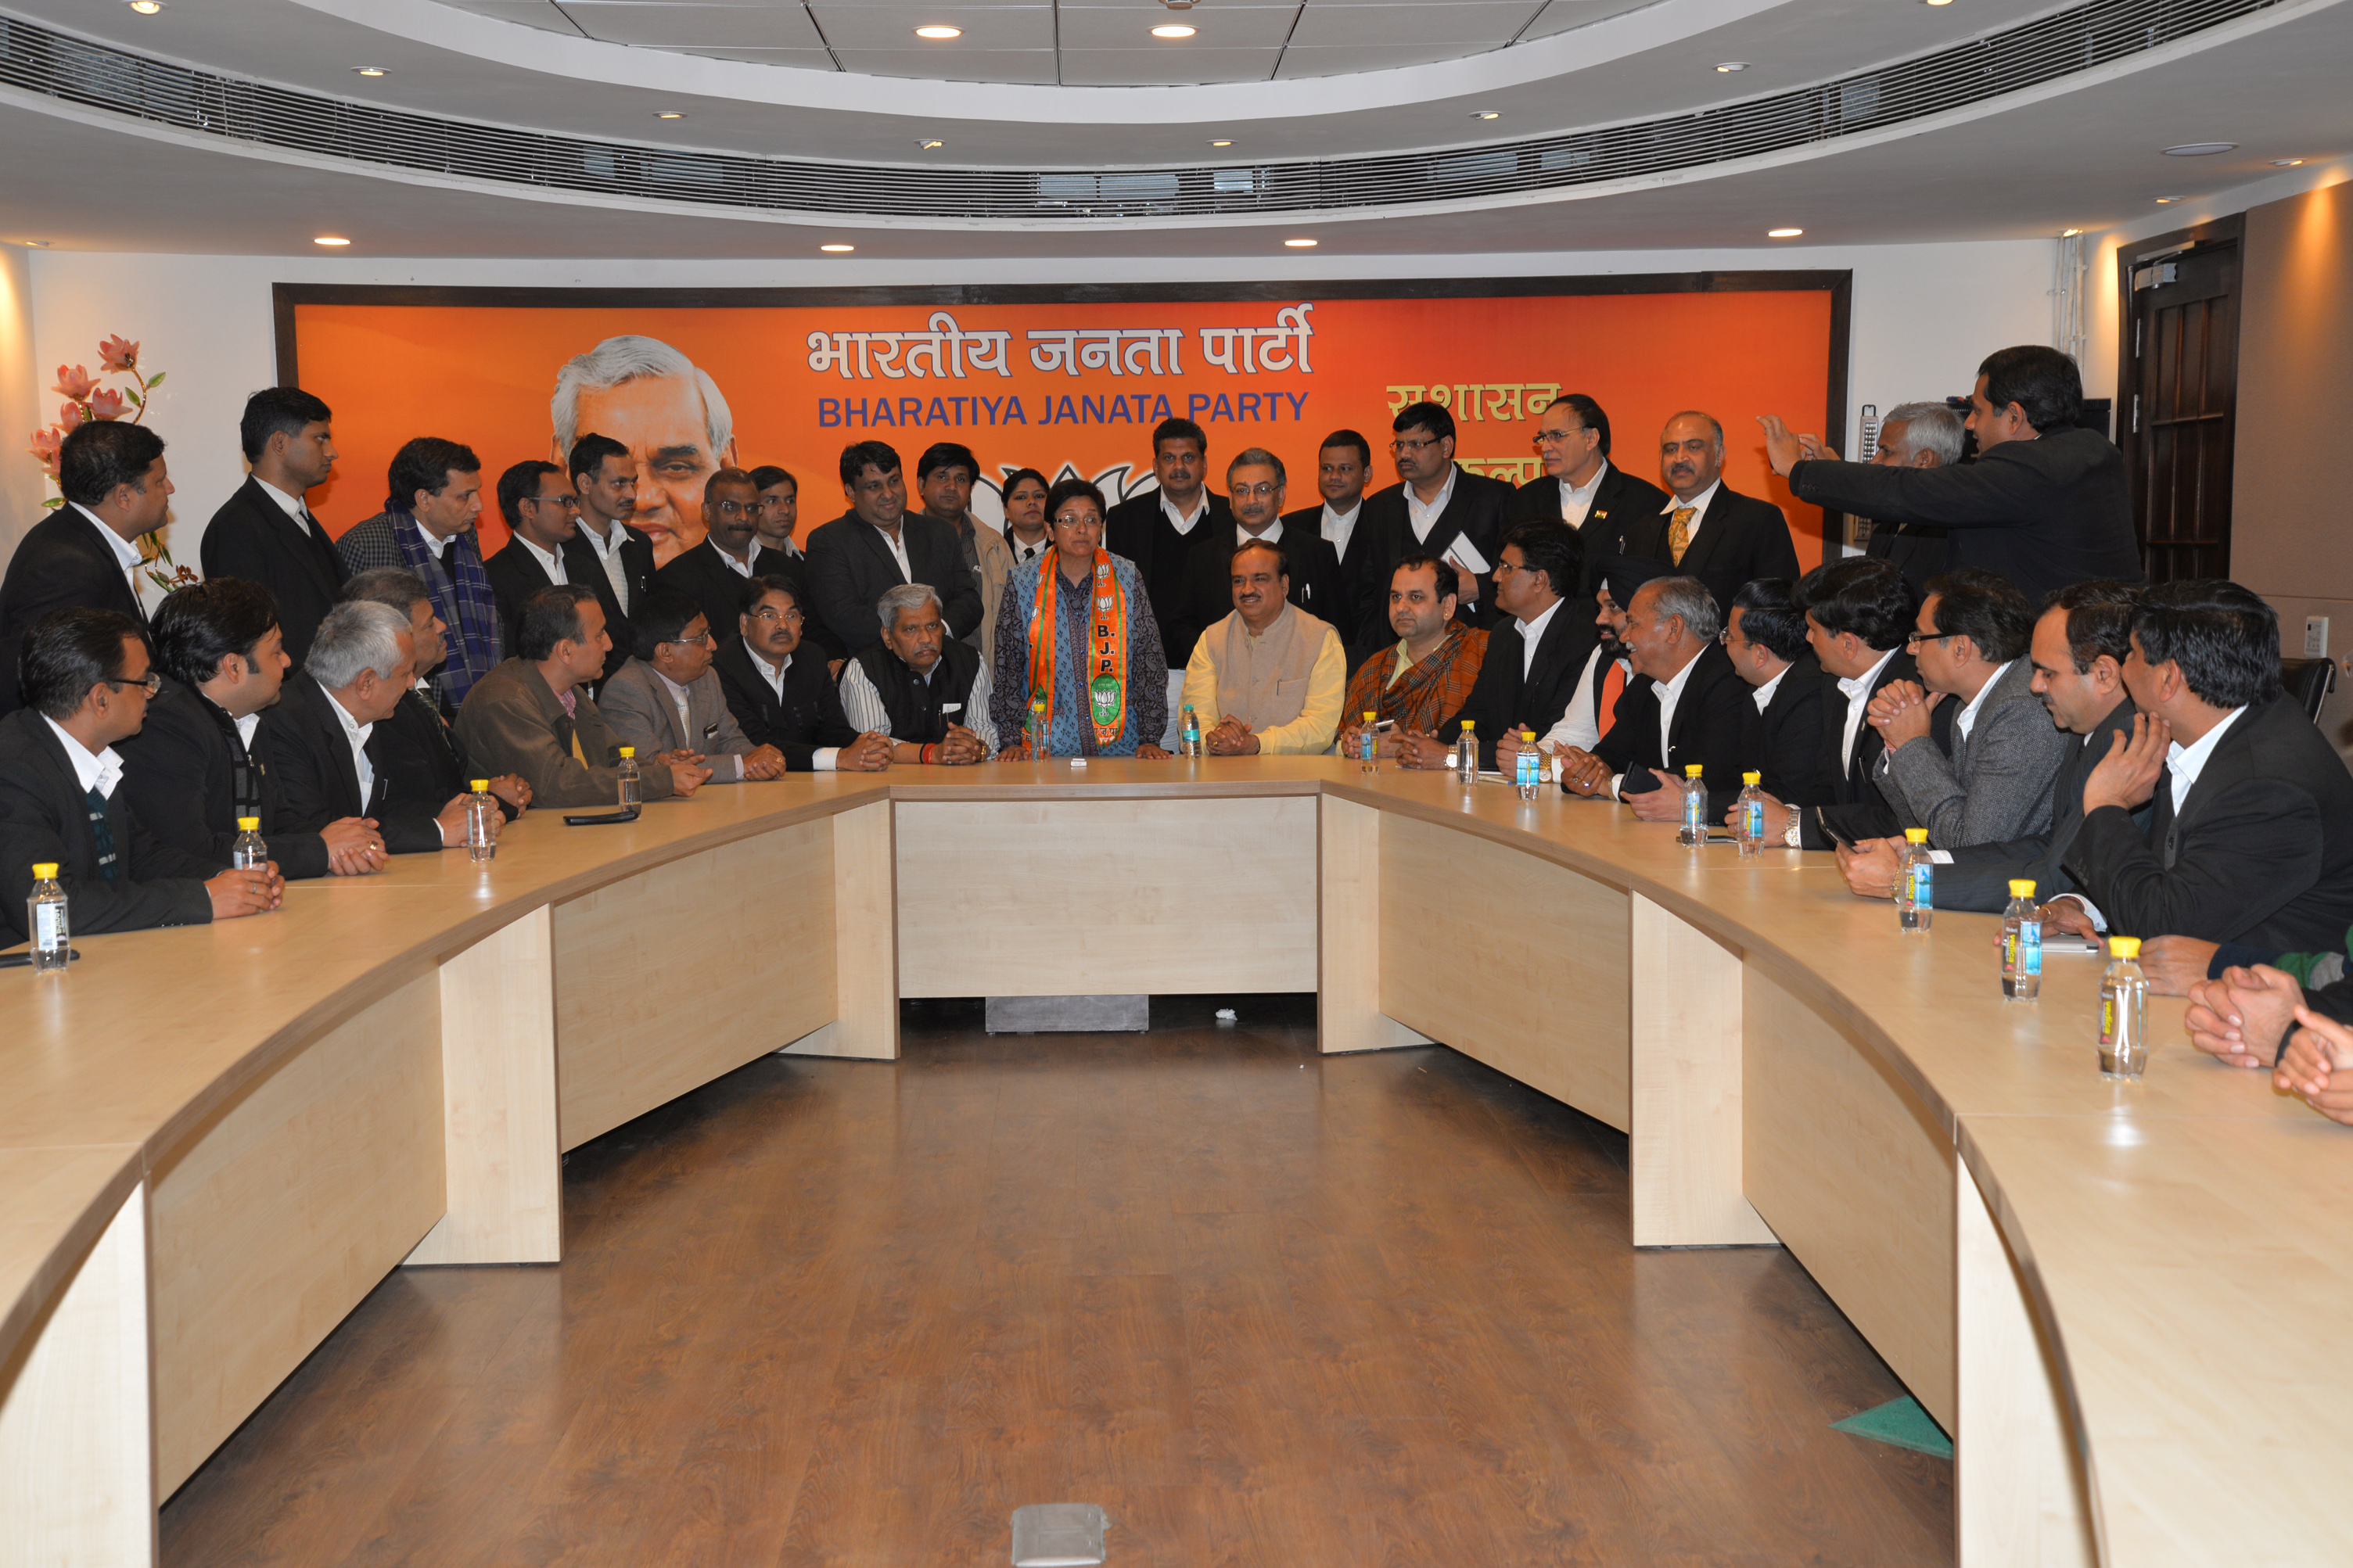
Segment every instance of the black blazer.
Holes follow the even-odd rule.
[[[753,745],[774,745],[785,754],[788,771],[811,771],[816,750],[848,745],[858,739],[858,732],[847,721],[823,652],[804,640],[785,671],[782,700],[754,668],[748,649],[740,638],[722,647],[712,661],[730,712]]]
[[[1523,678],[1523,642],[1519,622],[1508,616],[1492,631],[1477,679],[1461,711],[1439,728],[1438,738],[1450,743],[1458,738],[1463,720],[1474,721],[1483,766],[1494,767],[1497,740],[1506,728],[1533,730],[1540,739],[1565,713],[1599,636],[1591,616],[1579,614],[1575,601],[1561,600],[1546,626],[1526,675]]]
[[[520,647],[520,618],[523,604],[533,594],[554,584],[544,569],[518,536],[511,535],[506,544],[484,562],[484,572],[495,595],[506,648],[512,650]],[[560,549],[568,582],[596,591],[601,604],[612,597],[611,585],[591,544],[575,531]],[[607,608],[607,620],[617,645],[625,640],[626,626],[613,624],[613,609]]]
[[[1866,555],[1894,562],[1916,593],[1925,596],[1928,582],[1947,570],[1948,556],[1948,535],[1945,530],[1922,525],[1873,521],[1864,551]]]
[[[1170,669],[1182,671],[1191,650],[1192,641],[1186,637],[1187,567],[1194,544],[1203,537],[1231,536],[1233,520],[1228,499],[1208,491],[1208,511],[1188,534],[1179,534],[1162,510],[1157,489],[1130,497],[1112,507],[1105,520],[1103,549],[1130,561],[1142,576]]]
[[[227,865],[158,843],[143,827],[123,788],[118,786],[108,799],[106,814],[117,855],[117,878],[110,882],[97,876],[97,851],[86,796],[61,742],[38,713],[21,709],[0,719],[0,921],[17,942],[27,940],[26,908],[36,862],[56,862],[69,899],[69,918],[74,938],[103,932],[210,922],[212,904],[204,882]]]
[[[371,800],[362,800],[359,780],[341,721],[329,706],[335,700],[306,671],[289,674],[279,703],[266,712],[256,740],[278,781],[289,824],[314,831],[332,821],[351,817],[375,817],[387,850],[395,854],[440,850],[444,846],[435,817],[448,797],[423,811],[393,812],[386,778],[377,777]]]
[[[392,716],[375,724],[364,748],[376,774],[378,809],[397,817],[434,817],[458,795],[468,792],[474,778],[488,776],[477,769],[436,703],[413,689],[405,695]],[[501,814],[510,821],[521,815],[516,808],[501,800]]]
[[[1698,531],[1677,570],[1704,583],[1727,616],[1733,596],[1746,584],[1765,577],[1794,581],[1802,574],[1785,514],[1771,502],[1742,495],[1720,484],[1698,523]],[[1622,514],[1622,530],[1612,524],[1618,549],[1609,552],[1672,562],[1669,540],[1671,515],[1662,509],[1647,518]],[[1662,508],[1672,499],[1662,494]]]
[[[120,790],[156,842],[226,867],[238,833],[233,772],[239,760],[249,760],[259,773],[258,814],[269,855],[288,880],[328,875],[331,868],[326,847],[317,832],[289,829],[274,778],[259,757],[242,758],[245,749],[228,718],[199,692],[167,679],[151,702],[141,731],[114,746],[126,766]]]
[[[2103,807],[2085,816],[2064,866],[2116,933],[2148,937],[2174,934],[2284,952],[2337,950],[2353,923],[2353,775],[2293,698],[2284,696],[2239,715],[2206,762],[2177,816],[2172,805],[2169,772],[2159,774],[2145,832],[2119,807]]]
[[[1171,658],[1188,659],[1201,634],[1233,612],[1230,562],[1236,546],[1235,524],[1195,529],[1185,577],[1184,623],[1172,644]],[[1278,545],[1289,561],[1288,603],[1338,627],[1348,610],[1336,554],[1314,524],[1296,531],[1286,522]],[[1172,670],[1184,668],[1172,662]]]
[[[605,615],[612,644],[599,682],[611,677],[632,655],[635,639],[633,627],[621,607],[595,546],[583,535],[576,538],[586,569],[575,569],[568,546],[565,557],[567,573],[574,583],[588,586],[596,592]],[[628,584],[631,605],[639,604],[651,586],[657,571],[651,537],[625,523],[625,538],[618,551],[624,579]],[[511,652],[520,644],[511,637],[506,645]]]
[[[1593,752],[1624,778],[1620,795],[1644,793],[1659,786],[1647,769],[1660,769],[1679,779],[1687,764],[1699,763],[1710,793],[1727,789],[1736,795],[1745,762],[1749,722],[1756,715],[1751,689],[1740,677],[1721,643],[1710,641],[1696,659],[1671,721],[1666,755],[1660,756],[1658,683],[1647,676],[1629,680],[1615,708],[1613,724]]]
[[[730,569],[707,541],[664,565],[655,577],[658,587],[688,595],[702,607],[719,646],[740,637],[740,617],[747,579]],[[810,605],[803,559],[754,542],[752,562],[753,574],[780,576],[796,585],[796,596],[804,613],[804,640],[816,644],[828,658],[845,657],[837,638]]]
[[[1784,671],[1764,711],[1757,710],[1751,688],[1745,714],[1741,770],[1760,773],[1760,788],[1787,805],[1820,805],[1828,798],[1822,774],[1824,744],[1821,737],[1825,688],[1818,660],[1809,648]],[[1711,820],[1720,820],[1736,798],[1742,784],[1736,773],[1726,788],[1711,788]]]
[[[1589,598],[1598,584],[1592,570],[1593,563],[1606,556],[1643,553],[1627,547],[1628,531],[1647,525],[1667,503],[1668,493],[1609,461],[1579,531],[1588,565],[1585,595]],[[1547,475],[1516,488],[1505,519],[1506,528],[1525,521],[1560,521],[1558,480]]]
[[[1463,469],[1458,463],[1447,507],[1435,521],[1426,540],[1415,540],[1406,499],[1407,487],[1402,481],[1366,497],[1356,530],[1368,550],[1361,586],[1373,596],[1358,609],[1357,637],[1368,649],[1396,641],[1386,616],[1386,593],[1398,563],[1411,553],[1441,556],[1457,538],[1465,538],[1492,568],[1498,557],[1505,514],[1514,496],[1509,483]],[[1462,618],[1475,625],[1491,626],[1502,618],[1493,611],[1492,572],[1477,575],[1476,605],[1464,605]]]
[[[1792,494],[1808,502],[1883,521],[1932,524],[1947,530],[1947,563],[1996,571],[2036,603],[2055,589],[2086,580],[2144,581],[2123,459],[2108,437],[2096,430],[2073,428],[2047,433],[2034,440],[2006,442],[1967,464],[1927,469],[1821,460],[1799,462],[1788,476]]]
[[[16,547],[0,584],[0,714],[18,707],[18,666],[23,635],[44,616],[56,609],[72,607],[111,609],[130,616],[142,628],[147,623],[144,609],[99,524],[68,503],[59,507],[32,527]]]
[[[1825,671],[1820,675],[1820,737],[1818,763],[1819,810],[1805,813],[1801,824],[1801,847],[1827,850],[1837,840],[1899,836],[1902,825],[1873,781],[1877,763],[1884,747],[1883,739],[1866,719],[1858,724],[1852,749],[1842,749],[1848,702],[1835,678]],[[1880,672],[1871,689],[1874,696],[1894,680],[1918,680],[1916,664],[1908,651],[1899,648]],[[1941,746],[1957,705],[1939,702],[1932,717],[1932,732]]]
[[[2084,777],[2109,751],[2114,734],[2130,735],[2136,712],[2130,700],[2120,700],[2087,738],[2064,755],[2054,779],[2050,832],[2004,842],[1970,846],[1952,851],[1952,861],[1936,872],[1935,897],[1940,907],[1981,912],[2002,912],[2009,902],[2008,881],[2018,878],[2034,880],[2036,900],[2046,901],[2061,894],[2081,890],[2063,867],[2083,823],[2083,785]],[[2148,807],[2131,814],[2137,825],[2146,827]]]
[[[1386,637],[1388,581],[1371,582],[1369,563],[1372,552],[1363,521],[1360,500],[1356,525],[1351,530],[1345,552],[1334,552],[1339,574],[1341,597],[1337,615],[1316,611],[1341,633],[1352,673],[1368,650],[1358,639],[1368,616],[1377,614]],[[1321,539],[1323,507],[1321,503],[1282,515],[1285,538],[1308,534]]]
[[[268,586],[276,599],[286,651],[300,668],[322,619],[333,607],[349,575],[336,549],[322,530],[308,529],[290,518],[250,475],[212,516],[201,537],[200,558],[205,577],[235,577]]]
[[[896,560],[880,531],[851,511],[818,527],[806,542],[806,575],[815,605],[808,606],[807,624],[822,623],[840,651],[852,654],[881,639],[876,604],[885,591],[903,582],[923,583],[939,593],[949,637],[961,640],[977,626],[982,614],[981,597],[973,574],[964,565],[961,542],[952,524],[913,511],[904,514],[902,535],[913,576],[902,578]]]

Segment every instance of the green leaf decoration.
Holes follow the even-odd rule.
[[[152,389],[164,381],[166,373],[159,372],[145,381],[144,385],[147,389]]]

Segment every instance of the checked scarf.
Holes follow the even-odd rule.
[[[1367,711],[1394,721],[1399,731],[1431,732],[1460,711],[1468,700],[1483,662],[1489,633],[1457,624],[1451,626],[1445,639],[1431,654],[1409,668],[1393,683],[1388,680],[1397,662],[1394,644],[1364,661],[1352,678],[1342,712],[1351,721]]]
[[[503,655],[501,625],[493,591],[486,578],[477,534],[470,528],[450,538],[439,558],[427,548],[412,514],[401,508],[387,506],[406,565],[430,587],[437,612],[448,626],[448,660],[432,679],[450,711],[460,706],[472,686],[501,661]]]

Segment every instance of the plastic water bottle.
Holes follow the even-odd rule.
[[[1519,797],[1525,802],[1536,800],[1542,784],[1544,759],[1535,745],[1533,731],[1524,730],[1521,733],[1521,743],[1515,758],[1515,782]]]
[[[1678,843],[1687,847],[1704,847],[1707,840],[1707,796],[1703,776],[1703,764],[1685,764]]]
[[[2102,1076],[2120,1079],[2138,1079],[2145,1069],[2147,1053],[2145,1015],[2147,979],[2137,962],[2140,939],[2122,936],[2109,938],[2111,960],[2102,978],[2100,991],[2101,1021],[2098,1057]]]
[[[1200,759],[1204,754],[1203,737],[1197,711],[1193,706],[1187,705],[1182,709],[1182,726],[1180,735],[1180,753],[1186,759]]]
[[[638,810],[641,804],[641,773],[636,759],[636,749],[632,746],[623,746],[618,749],[617,794],[619,807],[624,810]]]
[[[1473,788],[1478,781],[1480,758],[1478,742],[1473,733],[1474,721],[1463,720],[1461,723],[1456,748],[1454,763],[1460,784],[1465,791]]]
[[[472,780],[466,805],[466,843],[470,860],[475,863],[486,862],[495,858],[501,817],[498,803],[488,792],[488,780]]]
[[[2038,998],[2042,958],[2042,920],[2041,908],[2034,900],[2035,881],[2022,879],[2009,881],[2010,900],[2004,912],[2002,933],[2002,992],[2007,999],[2032,1001]]]
[[[1927,831],[1924,828],[1905,828],[1906,846],[1899,870],[1895,896],[1901,930],[1925,931],[1930,929],[1933,916],[1933,865],[1926,844]]]
[[[1377,738],[1374,728],[1377,716],[1376,712],[1363,713],[1363,724],[1359,735],[1360,772],[1368,774],[1378,773]]]
[[[242,816],[236,819],[238,833],[231,847],[230,862],[232,868],[239,869],[259,869],[267,868],[269,857],[267,845],[259,832],[259,818],[255,816]]]
[[[68,898],[59,882],[58,863],[36,863],[32,868],[35,880],[27,900],[27,930],[32,935],[33,967],[37,973],[63,972],[68,968],[71,955]]]
[[[1765,802],[1761,785],[1761,772],[1748,770],[1742,774],[1743,787],[1736,802],[1736,837],[1741,858],[1757,858],[1765,842]]]
[[[1028,738],[1032,758],[1041,760],[1049,755],[1047,742],[1048,729],[1046,704],[1043,696],[1033,698],[1030,707],[1030,716],[1028,730]],[[1196,720],[1195,741],[1198,741],[1198,723]],[[1198,756],[1198,747],[1191,754]]]

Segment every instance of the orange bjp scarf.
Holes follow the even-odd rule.
[[[1097,746],[1104,750],[1116,743],[1126,726],[1128,618],[1124,592],[1113,571],[1110,552],[1099,547],[1094,557],[1086,688]],[[1050,735],[1056,696],[1055,667],[1057,637],[1056,595],[1062,590],[1059,560],[1045,560],[1030,621],[1030,682],[1033,713],[1042,702],[1042,731]]]

